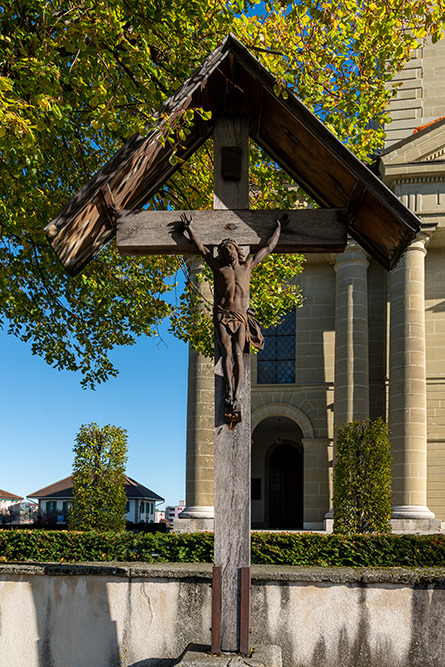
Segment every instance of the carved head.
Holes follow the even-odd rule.
[[[231,259],[230,258],[231,251],[235,250],[238,256],[238,260],[241,264],[241,262],[245,261],[245,258],[240,247],[238,245],[233,239],[228,238],[221,241],[218,247],[218,255],[227,259]]]

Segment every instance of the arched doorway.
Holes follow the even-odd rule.
[[[276,416],[264,419],[255,429],[252,436],[252,528],[298,529],[303,527],[303,504],[304,500],[303,485],[304,458],[302,441],[303,433],[297,424],[289,418]]]
[[[295,445],[287,444],[277,444],[271,453],[269,461],[269,528],[294,529],[303,527],[303,475],[302,454]]]

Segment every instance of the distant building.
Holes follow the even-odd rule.
[[[155,520],[155,504],[158,502],[164,502],[164,498],[127,476],[125,476],[125,492],[127,497],[126,512],[126,520],[137,523],[143,522],[152,524]],[[39,508],[39,513],[54,514],[58,514],[60,523],[65,523],[73,498],[73,478],[70,476],[28,495],[29,498],[33,498],[38,500]]]
[[[186,505],[185,500],[180,500],[178,506],[167,506],[165,510],[165,518],[171,527],[173,525],[173,521],[178,518],[178,515],[182,512]]]
[[[23,498],[19,496],[0,489],[0,512],[9,508],[14,505],[21,502]]]
[[[160,523],[160,522],[165,520],[165,510],[155,510],[155,523]]]
[[[0,514],[2,514],[2,523],[12,523],[16,524],[20,523],[20,502],[24,499],[21,497],[3,490],[0,490]]]
[[[18,516],[20,517],[19,521],[14,520],[14,523],[27,524],[33,523],[37,517],[38,513],[38,504],[30,501],[22,501],[18,506]]]

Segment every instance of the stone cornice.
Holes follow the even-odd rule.
[[[391,164],[386,166],[382,175],[385,184],[391,183],[391,185],[402,182],[422,182],[441,181],[445,180],[445,159],[438,161],[425,161],[419,162]]]

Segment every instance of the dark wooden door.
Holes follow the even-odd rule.
[[[303,473],[302,456],[296,447],[289,445],[279,445],[272,453],[270,460],[269,495],[269,524],[270,528],[290,529],[303,527]]]

